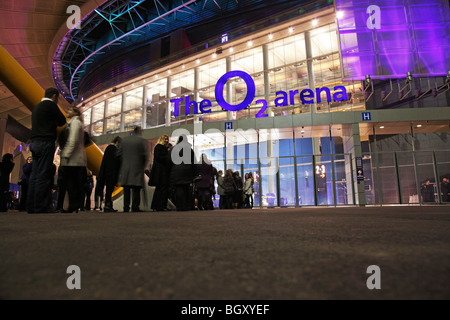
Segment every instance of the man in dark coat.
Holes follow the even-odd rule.
[[[155,190],[152,201],[151,208],[156,211],[166,211],[167,207],[169,192],[169,180],[171,165],[170,159],[170,155],[169,151],[171,150],[172,146],[169,142],[169,136],[164,134],[158,140],[153,152],[153,162],[152,167],[150,172],[149,183],[150,186],[155,186]]]
[[[144,177],[144,173],[147,162],[148,153],[147,150],[147,142],[142,136],[142,129],[139,127],[135,127],[133,134],[127,137],[123,138],[119,150],[119,154],[122,158],[122,161],[120,173],[120,181],[121,185],[124,189],[124,212],[130,212],[130,198],[132,194],[131,211],[136,212],[142,211],[139,209],[140,203],[140,193],[145,184]]]
[[[112,195],[115,187],[118,183],[121,160],[118,150],[120,143],[122,139],[118,136],[113,139],[111,143],[105,150],[102,160],[99,173],[98,178],[105,183],[106,188],[105,193],[105,203],[104,212],[117,212],[117,210],[113,208]]]
[[[172,166],[170,174],[170,185],[174,187],[175,205],[178,211],[186,211],[192,209],[194,206],[194,201],[192,196],[193,190],[189,189],[193,181],[195,176],[197,176],[197,167],[195,161],[195,156],[191,144],[187,141],[187,137],[182,134],[179,138],[177,143],[170,152]]]
[[[428,178],[422,185],[421,187],[422,199],[423,202],[434,202],[434,190],[433,185],[430,184],[430,180]]]
[[[45,91],[45,96],[40,103],[33,108],[32,113],[32,119],[31,140],[30,149],[32,153],[33,161],[33,169],[30,177],[27,202],[27,213],[41,213],[54,212],[51,195],[49,191],[53,185],[53,159],[55,151],[55,143],[57,135],[57,126],[63,126],[66,122],[66,118],[60,110],[58,106],[59,91],[55,88],[50,88]]]
[[[6,212],[8,209],[7,205],[10,201],[10,196],[9,192],[10,186],[10,175],[15,165],[13,161],[13,155],[10,153],[6,153],[2,158],[0,165],[0,212]]]
[[[214,209],[212,199],[212,193],[214,186],[214,178],[217,173],[217,171],[210,162],[207,158],[206,154],[202,154],[201,162],[197,165],[198,171],[198,175],[201,176],[201,179],[196,185],[198,191],[199,201],[198,206],[200,210],[210,210]]]

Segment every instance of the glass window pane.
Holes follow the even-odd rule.
[[[156,126],[165,124],[167,104],[166,96],[167,86],[167,79],[166,78],[153,82],[146,86],[146,99],[145,103],[146,107],[146,128],[150,128]]]
[[[271,69],[299,62],[299,61],[306,60],[306,48],[305,43],[304,34],[301,34],[289,37],[268,44],[268,51],[269,69]]]
[[[352,179],[351,160],[351,156],[347,154],[348,155],[337,155],[334,157],[335,173],[336,199],[336,204],[341,205],[354,204],[353,195]]]
[[[101,102],[93,107],[92,122],[95,122],[99,120],[103,120],[104,116],[104,102]]]
[[[333,177],[332,172],[330,157],[328,156],[315,156],[316,161],[314,170],[316,186],[317,198],[317,205],[333,205],[334,203]]]
[[[402,203],[419,203],[418,191],[417,187],[415,170],[414,163],[414,156],[412,152],[396,152],[397,160],[398,170],[400,182],[400,187],[401,197]]]
[[[418,180],[420,184],[421,196],[422,202],[437,202],[437,194],[436,181],[434,173],[433,157],[433,153],[430,151],[426,151],[422,152],[420,151],[415,153],[417,174]],[[429,184],[426,182],[429,181]]]
[[[226,73],[226,59],[220,59],[199,67],[199,89],[207,88],[215,85],[221,76]]]
[[[297,172],[298,182],[297,180],[298,188],[298,202],[300,206],[305,205],[315,205],[314,194],[314,178],[313,176],[314,172],[312,164],[312,156],[306,156],[302,157],[297,157]]]
[[[294,157],[288,157],[286,158],[279,158],[279,166],[280,188],[280,206],[296,206],[295,196],[296,198],[295,191],[296,193],[295,182],[295,172],[296,168],[294,166]]]
[[[317,57],[329,54],[334,52],[338,52],[338,44],[336,27],[335,23],[330,25],[315,29],[311,31],[311,48],[313,57]]]
[[[91,108],[87,110],[82,113],[83,121],[85,126],[89,126],[91,123],[91,114],[92,110]]]
[[[375,185],[375,198],[376,203],[380,203],[381,200],[383,204],[390,203],[399,203],[398,192],[397,173],[394,160],[394,153],[377,153],[379,169],[380,170],[374,169],[374,177],[377,177]],[[381,199],[380,196],[379,192],[381,192]]]
[[[122,115],[116,115],[118,116],[111,117],[107,119],[106,120],[106,132],[107,134],[120,132],[121,116]]]
[[[263,58],[262,47],[258,47],[241,53],[236,54],[232,57],[232,61],[231,66],[232,70],[241,70],[250,74],[264,71],[263,70]]]
[[[106,117],[107,117],[121,113],[122,103],[122,95],[118,95],[114,97],[109,99],[108,102],[107,112]]]
[[[447,178],[447,181],[450,181],[450,151],[436,151],[435,154],[436,161],[439,179],[440,183],[441,199],[442,202],[450,202],[450,194],[447,192],[445,195],[445,188],[443,184],[442,185],[443,179],[443,178]]]
[[[139,108],[128,112],[124,114],[125,131],[129,131],[130,129],[134,129],[134,127],[138,126],[142,126],[142,108]]]
[[[139,87],[139,88],[126,92],[125,96],[125,100],[124,111],[126,111],[134,109],[138,107],[142,107],[143,105],[143,87]]]
[[[93,122],[92,128],[92,132],[94,136],[98,135],[102,135],[103,133],[103,121],[98,121],[94,123]]]

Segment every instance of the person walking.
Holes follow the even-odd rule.
[[[153,154],[153,161],[148,184],[155,187],[154,195],[152,200],[151,209],[155,211],[166,211],[167,209],[169,194],[169,182],[171,166],[170,153],[172,146],[169,142],[169,136],[165,134],[160,136],[154,149]]]
[[[29,181],[32,169],[32,156],[28,156],[30,157],[27,157],[26,162],[23,166],[22,169],[22,176],[20,182],[21,192],[19,208],[20,211],[24,211],[26,210],[26,206],[28,193],[28,189]]]
[[[15,165],[13,161],[13,155],[10,153],[6,153],[2,158],[0,165],[0,212],[6,212],[8,209],[8,203],[10,203],[10,190],[9,192],[10,186],[10,175]]]
[[[217,185],[217,193],[219,196],[219,209],[225,209],[225,191],[223,185],[223,181],[224,179],[222,170],[219,170],[216,177]]]
[[[61,164],[67,184],[67,189],[69,200],[68,210],[64,211],[69,213],[76,212],[83,207],[82,201],[83,197],[83,186],[86,179],[86,166],[87,162],[85,149],[84,146],[84,136],[83,123],[79,109],[75,107],[71,107],[68,112],[69,121],[67,124],[68,138],[61,152]]]
[[[253,208],[254,203],[254,199],[253,195],[255,191],[254,190],[254,182],[253,173],[251,172],[248,173],[248,178],[250,181],[250,187],[248,191],[249,208]]]
[[[103,156],[100,168],[97,182],[97,186],[104,184],[106,186],[105,195],[105,201],[104,212],[117,212],[117,210],[113,208],[112,194],[116,185],[118,184],[120,168],[121,164],[121,158],[118,151],[120,144],[122,140],[120,136],[116,136],[106,148]],[[96,201],[100,199],[100,195],[96,194]],[[98,207],[97,201],[95,207]],[[100,211],[101,209],[101,203],[100,206]],[[103,189],[102,194],[103,196]]]
[[[93,188],[93,175],[91,171],[87,169],[85,177],[85,181],[83,185],[83,190],[82,203],[81,201],[82,206],[81,211],[90,211],[91,209],[91,196]]]
[[[170,185],[174,187],[174,197],[176,209],[178,211],[186,211],[194,208],[193,190],[189,188],[193,184],[194,178],[197,174],[197,167],[195,163],[195,155],[191,145],[188,141],[186,135],[181,135],[178,139],[177,144],[171,149],[170,154],[172,165],[169,181]]]
[[[98,210],[100,211],[102,210],[102,206],[104,199],[105,183],[102,179],[97,176],[96,181],[96,183],[94,193],[94,211]]]
[[[45,96],[40,103],[33,108],[31,117],[32,121],[30,150],[33,158],[33,169],[30,176],[28,191],[27,206],[27,212],[32,214],[35,213],[42,213],[55,212],[52,208],[52,198],[48,191],[53,184],[52,167],[55,150],[55,143],[57,135],[56,127],[66,125],[66,118],[60,110],[58,106],[59,92],[56,88],[50,88],[45,91]]]
[[[200,163],[197,166],[197,172],[201,179],[196,185],[198,193],[198,206],[199,210],[213,210],[214,208],[212,200],[214,185],[214,178],[217,171],[208,159],[206,154],[202,154]]]
[[[242,208],[243,204],[243,182],[240,176],[239,171],[235,171],[233,174],[233,177],[235,181],[236,189],[234,193],[233,200],[233,206],[235,209],[239,209]]]
[[[232,169],[228,169],[225,171],[225,175],[223,181],[223,186],[225,193],[225,209],[232,209],[233,207],[233,202],[235,194],[237,188],[233,174],[233,173]]]
[[[144,177],[144,173],[147,162],[148,153],[147,150],[147,142],[142,136],[142,128],[138,126],[134,128],[133,134],[122,139],[122,142],[119,149],[119,155],[122,159],[120,174],[120,182],[124,190],[123,212],[130,212],[130,204],[132,212],[140,212],[140,202],[141,200],[140,193],[145,184]]]

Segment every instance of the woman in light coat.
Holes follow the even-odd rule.
[[[67,186],[67,190],[69,197],[69,207],[65,212],[78,212],[78,209],[82,207],[82,197],[83,183],[86,178],[86,163],[87,165],[86,154],[84,144],[84,136],[83,123],[79,109],[73,107],[69,109],[68,114],[69,121],[66,125],[69,132],[67,141],[61,152],[61,165],[63,168],[64,175],[63,179],[66,179]]]

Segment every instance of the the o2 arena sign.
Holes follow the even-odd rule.
[[[223,75],[218,81],[215,88],[215,97],[219,106],[225,110],[230,111],[239,111],[248,108],[253,102],[255,98],[256,89],[254,81],[250,75],[243,71],[230,71]],[[277,107],[295,105],[295,101],[301,101],[302,104],[313,104],[316,99],[317,104],[322,102],[321,94],[325,91],[327,102],[336,101],[344,101],[348,99],[345,86],[335,86],[333,95],[328,87],[316,88],[315,90],[309,89],[305,89],[299,92],[298,90],[290,90],[289,92],[281,91],[277,91],[274,102]],[[243,79],[247,87],[247,93],[245,99],[237,105],[229,104],[225,99],[223,93],[225,85],[228,80],[237,77]],[[191,105],[193,108],[194,114],[203,113],[203,114],[210,113],[212,105],[211,101],[207,99],[202,100],[199,104],[195,101],[191,101],[189,95],[184,98],[171,99],[170,102],[174,103],[174,117],[179,116],[180,103],[185,99],[185,114],[189,116]],[[265,99],[259,99],[254,103],[263,105],[255,117],[267,117],[268,115],[263,113],[266,111],[268,103]]]

